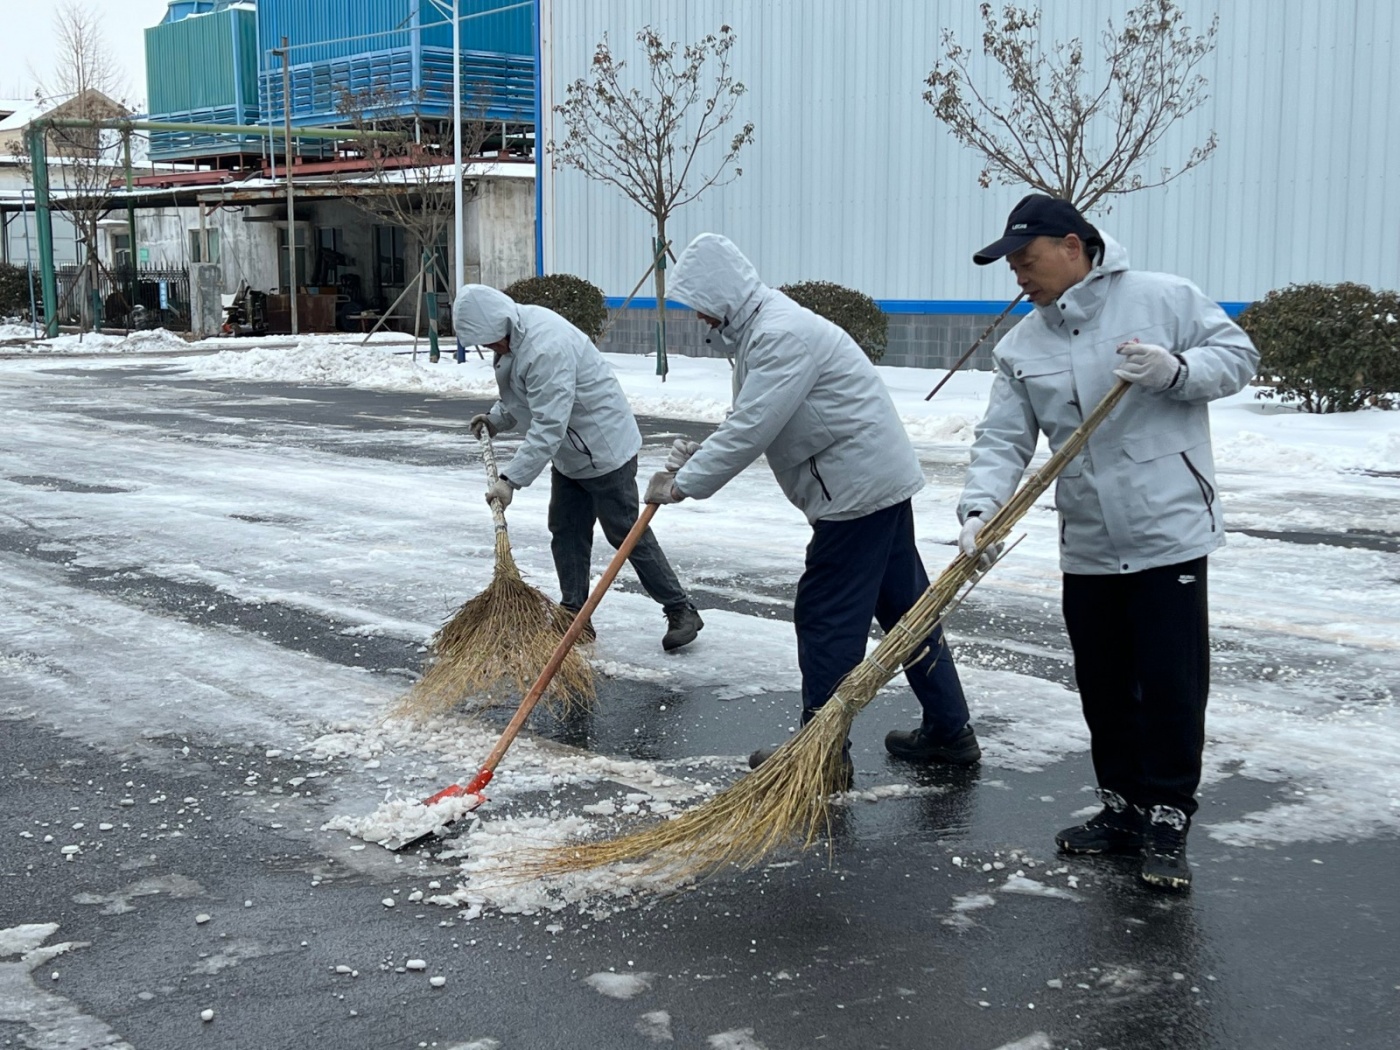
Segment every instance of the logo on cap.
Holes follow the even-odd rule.
[[[1025,223],[1017,223],[1012,225],[1011,230],[1022,230],[1028,228],[1029,224]]]

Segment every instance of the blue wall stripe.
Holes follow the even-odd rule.
[[[892,315],[947,315],[996,316],[1006,309],[1009,301],[985,300],[875,300],[882,311]],[[1240,301],[1224,301],[1219,304],[1229,317],[1235,317],[1251,303]],[[655,297],[636,296],[630,300],[630,307],[636,309],[655,309]],[[627,300],[619,296],[605,296],[605,305],[610,309],[617,309]],[[1023,302],[1011,312],[1016,316],[1025,315],[1031,311],[1031,304]],[[690,309],[678,302],[667,300],[667,309],[686,311]]]

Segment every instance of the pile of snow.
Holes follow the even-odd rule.
[[[0,340],[27,340],[22,344],[5,348],[11,352],[46,354],[132,354],[163,353],[188,351],[190,344],[183,336],[165,329],[141,330],[125,336],[92,332],[62,335],[52,339],[36,338],[33,325],[0,325]]]

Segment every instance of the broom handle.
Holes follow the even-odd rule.
[[[493,778],[494,772],[558,670],[594,610],[599,604],[627,558],[648,527],[658,508],[659,504],[646,504],[632,528],[619,546],[613,558],[558,644],[546,665],[520,705],[476,776],[464,787],[455,784],[423,801],[426,806],[441,800],[466,794],[479,794]]]
[[[481,445],[481,454],[484,462],[489,484],[493,484],[500,479],[495,456],[489,433],[484,426],[478,430],[478,438]],[[489,501],[492,512],[497,533],[506,533],[507,527],[503,509],[498,499]]]

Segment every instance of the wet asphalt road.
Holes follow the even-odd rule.
[[[1394,1048],[1400,1025],[1400,895],[1394,891],[1400,844],[1393,840],[1234,851],[1200,834],[1191,840],[1199,884],[1188,897],[1167,897],[1138,888],[1127,862],[1058,859],[1051,840],[1065,810],[1090,804],[1087,755],[1030,776],[1004,770],[917,771],[888,762],[879,738],[906,716],[902,699],[880,697],[854,728],[854,756],[861,774],[940,785],[943,794],[851,807],[837,820],[832,854],[712,881],[638,911],[553,934],[547,917],[488,915],[470,922],[407,898],[451,871],[428,851],[399,859],[318,831],[326,808],[354,787],[349,766],[326,761],[292,794],[283,785],[306,768],[266,751],[152,733],[107,752],[64,738],[35,717],[0,722],[0,930],[26,922],[59,922],[54,940],[87,943],[26,973],[13,957],[0,960],[0,1046],[265,1047],[766,1047],[1038,1047],[1211,1050],[1274,1047]],[[455,431],[480,404],[410,395],[228,383],[217,415],[179,404],[162,383],[167,408],[138,418],[186,434],[250,429],[315,446],[326,429],[363,431],[351,454],[419,463],[450,462],[449,451],[404,441],[394,420]],[[62,544],[37,544],[19,526],[0,531],[0,556],[65,565],[68,581],[188,622],[262,631],[278,644],[387,676],[412,668],[416,647],[388,637],[347,641],[335,621],[295,608],[243,607],[234,599],[153,573],[91,572]],[[663,760],[691,754],[740,754],[797,705],[796,694],[762,705],[668,696],[665,713],[646,684],[606,681],[596,715],[566,724],[540,719],[536,730],[574,747]],[[960,660],[1016,658],[1015,669],[1067,682],[1067,649],[1054,615],[1018,614],[1014,632],[970,603],[959,614]],[[1228,819],[1288,797],[1290,787],[1230,778],[1204,796],[1202,819]],[[1071,899],[999,891],[1014,869],[1036,878],[1063,865],[1078,878]],[[608,969],[652,975],[647,989],[627,1001],[603,996],[582,979]],[[704,426],[644,419],[648,442],[703,436]],[[141,399],[142,373],[114,369],[91,378],[123,387],[120,402]],[[440,991],[402,965],[412,956],[448,980]],[[124,410],[86,401],[68,410],[118,420]],[[1000,647],[1002,636],[1030,632],[1038,652]],[[955,902],[982,894],[995,901],[957,920]],[[286,799],[275,828],[263,802]],[[2,693],[0,710],[24,706],[25,697]],[[28,995],[27,1013],[10,1007],[16,988]]]

